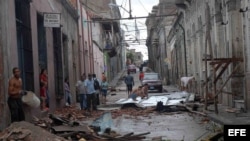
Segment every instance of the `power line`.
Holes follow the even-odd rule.
[[[135,25],[131,25],[125,24],[126,26],[131,27],[135,27]],[[145,27],[145,25],[143,26],[136,26],[139,27]],[[123,25],[124,25],[124,24],[123,23]]]
[[[147,13],[150,13],[148,11],[144,6],[140,0],[138,0],[139,2]]]
[[[127,0],[126,0],[125,4],[125,8],[127,4]],[[125,12],[124,10],[122,16],[124,16]],[[123,1],[122,4],[123,6]]]
[[[121,20],[127,20],[138,19],[149,18],[162,17],[166,17],[177,16],[177,13],[173,13],[175,14],[160,15],[148,16],[134,17],[129,18],[131,17],[126,18],[122,18],[112,19],[107,19],[93,18],[93,21],[105,22],[109,21],[108,22],[112,21]]]

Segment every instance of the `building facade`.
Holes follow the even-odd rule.
[[[77,75],[79,74],[78,67],[79,63],[77,58],[78,42],[77,27],[78,14],[76,9],[76,5],[75,1],[59,0],[52,1],[28,0],[11,0],[7,1],[1,1],[0,7],[1,7],[0,23],[1,31],[0,35],[1,69],[1,94],[0,98],[2,115],[0,119],[1,124],[1,128],[5,127],[8,123],[9,117],[9,112],[7,104],[8,92],[8,81],[12,74],[12,67],[19,67],[21,70],[21,75],[23,82],[23,89],[27,90],[34,91],[39,98],[40,95],[40,90],[39,77],[41,69],[47,69],[48,73],[48,90],[50,98],[50,110],[55,110],[55,108],[64,104],[64,93],[63,86],[64,78],[69,77],[70,84],[74,85],[77,79]],[[59,13],[61,18],[60,27],[45,27],[44,24],[43,13]],[[25,106],[26,115],[26,119],[30,120],[32,115],[34,114],[39,116],[41,114],[39,109],[30,109]],[[73,96],[73,101],[75,98],[74,87],[71,88]]]
[[[175,1],[173,0],[160,0],[158,5],[153,7],[152,11],[146,21],[147,29],[148,33],[147,44],[149,55],[149,64],[152,69],[157,72],[161,75],[163,79],[165,84],[170,84],[171,82],[170,83],[171,66],[169,61],[170,59],[170,48],[168,48],[168,44],[167,37],[168,36],[172,26],[177,16],[177,8],[175,5]],[[164,16],[159,16],[161,15],[166,15]],[[158,62],[159,63],[154,63],[154,62]]]
[[[110,81],[120,71],[125,64],[125,60],[121,60],[125,53],[121,51],[121,35],[119,21],[110,22],[110,19],[120,18],[119,8],[112,9],[107,6],[111,2],[115,3],[116,1],[106,0],[101,3],[92,1],[76,0],[50,0],[46,1],[34,0],[10,0],[6,1],[0,1],[0,91],[0,112],[1,116],[0,121],[0,130],[8,125],[10,117],[7,101],[8,95],[8,81],[12,74],[12,68],[17,67],[21,68],[21,77],[23,81],[23,89],[33,91],[40,98],[40,86],[39,77],[41,69],[47,69],[48,73],[48,82],[49,101],[50,105],[49,109],[52,113],[56,108],[62,107],[65,103],[64,98],[64,79],[69,77],[69,83],[72,95],[72,102],[76,103],[76,90],[75,85],[83,73],[88,74],[96,73],[97,77],[101,78],[101,73],[105,72]],[[60,22],[58,27],[49,27],[44,25],[44,14],[56,14],[60,15]],[[32,115],[41,116],[42,114],[39,108],[35,109],[31,109],[25,106],[26,119],[31,121]]]
[[[250,92],[248,87],[249,83],[248,79],[249,75],[249,15],[248,8],[249,4],[249,0],[207,0],[203,1],[195,0],[175,0],[175,6],[178,7],[177,17],[174,21],[169,32],[166,37],[167,41],[167,47],[170,51],[161,55],[167,55],[167,59],[168,63],[171,67],[169,75],[170,82],[179,86],[180,78],[184,76],[195,76],[195,82],[191,91],[205,99],[209,95],[221,104],[231,107],[247,109],[250,109],[249,98]],[[152,56],[157,56],[156,52],[158,51],[163,39],[154,35],[157,31],[152,29],[152,21],[148,20],[148,45],[150,54],[149,55],[149,61],[156,61]],[[159,42],[158,43],[155,48],[152,44],[154,40]],[[214,111],[218,112],[216,106]],[[157,68],[157,66],[152,66],[152,68]],[[155,69],[159,72],[162,72],[158,69]],[[161,12],[160,15],[165,14]],[[156,12],[152,12],[154,15]],[[160,28],[160,25],[156,27]]]

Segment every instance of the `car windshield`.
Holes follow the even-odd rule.
[[[135,65],[129,65],[130,70],[131,69],[134,69],[135,67]]]
[[[145,74],[144,79],[145,80],[158,80],[159,79],[158,74]]]

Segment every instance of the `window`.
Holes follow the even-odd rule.
[[[18,58],[19,62],[18,61],[19,67],[22,71],[21,70],[21,75],[23,82],[23,88],[26,90],[34,91],[34,78],[33,59],[32,42],[31,33],[30,14],[30,8],[29,4],[30,4],[28,0],[15,0],[15,7],[16,19],[17,39]]]

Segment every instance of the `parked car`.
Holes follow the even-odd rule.
[[[136,73],[136,66],[134,65],[128,65],[127,71],[131,73],[131,72]]]
[[[142,81],[142,85],[147,84],[148,84],[148,90],[158,90],[159,92],[163,92],[163,89],[162,80],[159,74],[160,73],[149,72],[151,73],[144,73],[144,77]]]

